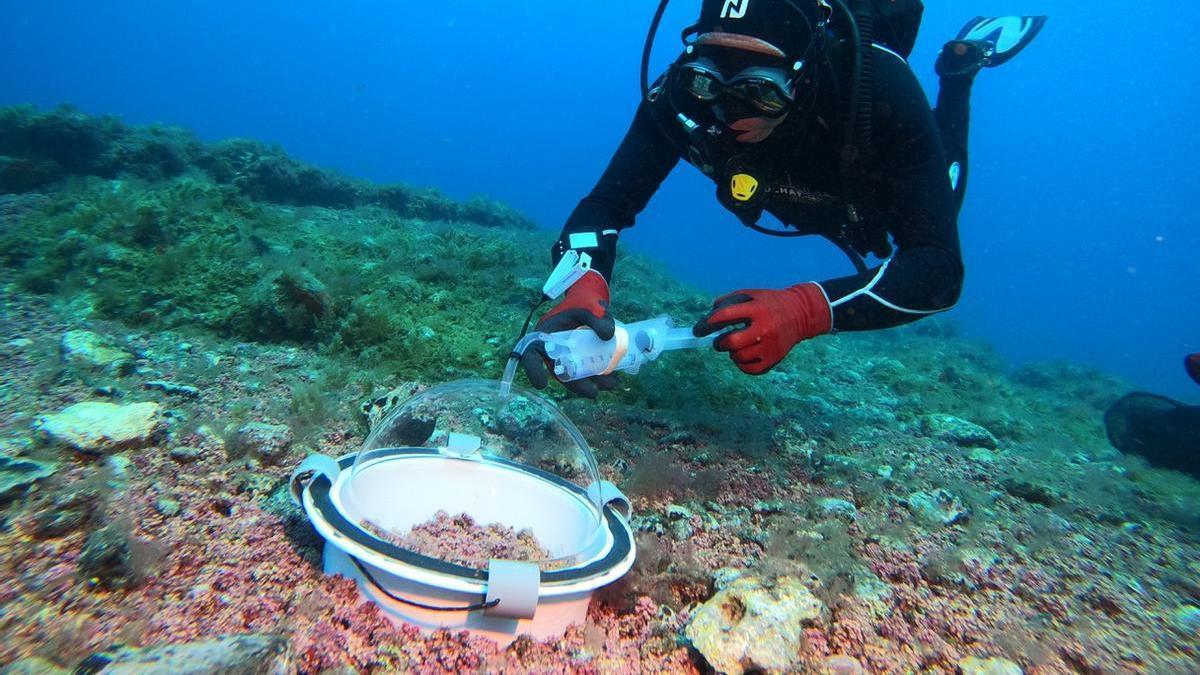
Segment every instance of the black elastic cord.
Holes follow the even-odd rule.
[[[448,612],[473,611],[492,608],[500,604],[500,599],[492,600],[465,606],[450,607],[430,605],[398,596],[383,588],[357,558],[348,555],[365,578],[374,588],[387,597],[400,603],[431,611]]]
[[[516,347],[527,334],[531,325],[532,319],[537,310],[549,299],[545,294],[542,294],[539,300],[532,306],[521,330],[514,344],[514,350],[509,354],[510,358],[519,358],[522,354],[516,351]]]
[[[544,295],[542,295],[537,303],[532,306],[523,325],[522,329],[517,339],[518,343],[527,334],[534,314],[546,301],[548,298]]]

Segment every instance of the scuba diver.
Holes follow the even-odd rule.
[[[1190,406],[1166,397],[1146,392],[1133,392],[1117,400],[1105,413],[1104,422],[1109,442],[1122,453],[1139,455],[1153,466],[1176,470],[1200,479],[1200,406]],[[1185,370],[1194,382],[1200,385],[1200,353],[1187,355],[1184,361]]]
[[[798,342],[834,332],[884,329],[950,309],[959,296],[963,275],[956,221],[966,188],[969,98],[978,71],[1005,63],[1029,44],[1042,28],[1047,17],[974,18],[942,50],[934,66],[941,86],[933,111],[906,60],[914,44],[923,9],[921,0],[703,0],[698,21],[683,32],[684,51],[650,87],[646,64],[667,0],[662,0],[647,37],[642,66],[643,97],[629,129],[597,184],[572,212],[552,250],[553,265],[570,252],[590,255],[591,267],[537,323],[538,331],[555,332],[588,326],[606,341],[614,336],[614,322],[608,309],[619,232],[630,226],[681,158],[715,181],[718,201],[745,225],[763,233],[785,236],[821,235],[848,254],[857,272],[841,278],[803,282],[785,289],[740,289],[716,299],[709,314],[692,328],[698,337],[729,329],[713,342],[746,374],[763,374],[780,362]],[[540,390],[549,381],[544,349],[535,343],[520,360],[532,384]],[[591,397],[616,385],[614,373],[563,383],[574,394]],[[765,211],[790,229],[773,229],[758,222]],[[868,266],[871,254],[881,263]]]

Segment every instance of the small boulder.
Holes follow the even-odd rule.
[[[999,657],[984,658],[968,657],[958,662],[958,670],[961,675],[1024,675],[1019,665],[1010,660]]]
[[[57,469],[57,464],[50,462],[42,462],[27,458],[19,458],[10,456],[6,454],[0,454],[0,504],[6,503],[22,495],[38,481],[53,475]]]
[[[133,355],[118,348],[105,338],[95,333],[84,330],[74,330],[64,333],[60,343],[60,353],[64,361],[69,365],[94,370],[108,370],[117,372],[126,370],[132,366],[134,361]]]
[[[941,439],[961,447],[982,447],[995,450],[998,446],[998,442],[994,435],[984,427],[974,423],[954,416],[941,414],[926,415],[921,420],[921,430],[925,435]]]
[[[659,443],[660,446],[681,445],[697,445],[699,441],[694,433],[686,430],[679,430],[671,433],[665,436]]]
[[[969,517],[970,511],[956,496],[944,489],[936,489],[929,492],[920,491],[912,493],[906,497],[906,503],[909,510],[917,519],[928,525],[951,525],[965,520]]]
[[[803,628],[818,619],[824,609],[823,604],[796,578],[787,576],[766,580],[752,576],[743,576],[734,580],[697,609],[685,629],[686,636],[712,667],[720,673],[739,674],[749,671],[772,673],[794,672],[799,668],[803,642]]]
[[[668,504],[665,511],[667,519],[672,521],[679,520],[690,520],[693,515],[692,511],[684,506],[671,503],[673,504]]]
[[[768,515],[784,513],[794,510],[794,505],[786,500],[778,499],[768,501],[760,500],[755,502],[751,508],[752,512],[757,514]]]
[[[123,647],[90,656],[78,667],[77,672],[90,672],[112,674],[148,673],[153,672],[186,675],[209,673],[220,673],[224,675],[282,675],[293,672],[289,642],[286,637],[278,635],[243,634],[224,636],[209,640],[178,644],[139,648]]]
[[[106,454],[121,450],[144,447],[152,443],[155,435],[162,426],[159,403],[146,402],[123,405],[97,401],[89,401],[72,405],[58,413],[41,416],[35,424],[35,428],[48,436],[52,440],[83,452],[95,454]]]
[[[31,657],[12,662],[0,670],[0,675],[70,675],[71,671],[39,657]]]
[[[500,410],[496,422],[498,432],[516,443],[530,442],[534,439],[547,436],[554,422],[548,411],[522,396],[515,396],[510,398],[504,408]]]
[[[866,675],[867,671],[862,666],[857,659],[846,655],[832,655],[827,657],[822,664],[822,672],[826,675]]]
[[[293,433],[288,425],[278,425],[259,422],[249,422],[238,428],[234,445],[236,454],[254,457],[266,462],[273,462],[282,459],[290,448],[293,441]]]
[[[201,393],[199,389],[193,386],[164,380],[152,380],[144,383],[143,388],[150,390],[157,390],[169,395],[179,396],[185,398],[198,398]]]
[[[855,505],[848,501],[837,498],[827,497],[819,500],[817,504],[823,515],[827,517],[842,517],[852,520],[857,517],[857,510]]]
[[[39,510],[34,519],[33,533],[39,537],[57,537],[82,528],[92,521],[101,505],[102,497],[99,487],[93,482],[81,481],[55,495],[53,502]]]
[[[78,574],[90,583],[106,589],[118,589],[132,587],[139,582],[139,573],[134,563],[131,544],[131,538],[127,529],[119,524],[110,524],[91,533],[85,543],[78,560]]]
[[[715,590],[720,591],[726,588],[744,574],[745,570],[739,568],[729,567],[722,567],[714,572],[712,576],[712,582]]]
[[[176,500],[164,497],[156,500],[154,507],[157,512],[166,517],[173,517],[179,514],[181,510],[181,504]]]
[[[1049,485],[1035,482],[1016,476],[1005,478],[1000,485],[1011,495],[1032,503],[1052,507],[1060,505],[1066,500],[1063,495]]]
[[[169,450],[169,456],[175,461],[181,464],[187,464],[199,460],[204,452],[199,448],[188,446],[179,446]]]
[[[1171,617],[1176,627],[1186,634],[1195,635],[1200,634],[1200,607],[1193,605],[1182,605],[1173,612]]]

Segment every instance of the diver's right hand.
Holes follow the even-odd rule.
[[[616,324],[609,313],[609,287],[603,276],[594,270],[590,270],[567,290],[561,302],[541,317],[534,330],[550,333],[585,327],[590,328],[603,340],[613,339]],[[543,389],[548,382],[550,374],[550,364],[541,341],[533,341],[521,356],[520,362],[532,385],[538,389]],[[562,383],[565,388],[575,394],[589,398],[595,398],[601,390],[612,390],[617,383],[616,374],[607,374]]]

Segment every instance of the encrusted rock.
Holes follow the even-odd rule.
[[[759,514],[767,515],[787,512],[793,510],[793,505],[789,502],[785,500],[772,500],[768,501],[760,500],[754,503],[751,508],[752,512]]]
[[[0,504],[10,501],[22,495],[35,483],[54,474],[57,469],[57,464],[50,462],[41,462],[26,458],[17,458],[4,454],[0,454]]]
[[[138,572],[135,568],[132,552],[131,541],[128,530],[120,524],[110,524],[91,533],[86,541],[79,557],[78,570],[81,577],[98,586],[109,589],[126,588],[136,584],[138,580]]]
[[[951,525],[964,520],[968,517],[970,512],[968,508],[962,504],[958,497],[943,489],[937,489],[930,492],[917,491],[907,496],[906,501],[909,511],[920,520],[931,525]]]
[[[165,517],[172,517],[178,515],[181,509],[180,503],[175,499],[165,498],[160,498],[155,501],[155,510]]]
[[[695,533],[695,529],[688,520],[676,520],[670,523],[670,529],[673,537],[678,541],[685,541],[691,538]]]
[[[277,425],[260,422],[249,422],[238,428],[235,443],[235,449],[239,454],[252,456],[267,461],[275,461],[282,458],[290,448],[293,440],[292,430],[287,425]]]
[[[695,445],[699,442],[694,433],[685,430],[681,430],[669,434],[660,441],[660,445],[664,446],[673,445]]]
[[[20,456],[25,455],[31,451],[36,445],[35,441],[27,435],[20,435],[22,436],[10,437],[0,439],[0,454],[6,454],[12,456]]]
[[[190,463],[199,459],[203,453],[202,449],[188,446],[180,446],[170,449],[169,456],[174,460],[182,464]]]
[[[281,675],[292,672],[291,654],[288,639],[278,635],[245,634],[224,636],[212,640],[139,648],[125,647],[93,655],[80,664],[79,671],[101,673],[105,675],[132,675],[136,673],[172,673],[176,675],[199,675],[211,673],[226,675]]]
[[[1018,477],[1010,477],[1003,480],[1001,484],[1005,491],[1014,496],[1029,502],[1043,505],[1049,507],[1053,507],[1063,503],[1065,499],[1062,494],[1046,484],[1035,482]]]
[[[977,424],[954,416],[941,414],[923,416],[921,423],[921,429],[924,434],[944,440],[963,447],[982,447],[992,449],[997,448],[998,444],[997,440],[992,433],[985,428]]]
[[[92,520],[101,505],[102,500],[99,486],[92,482],[79,482],[57,494],[49,506],[39,510],[34,520],[33,533],[40,537],[56,537],[81,528]]]
[[[58,413],[41,416],[34,426],[55,441],[64,444],[82,452],[99,454],[147,446],[161,427],[160,406],[152,401],[123,405],[97,401],[90,401],[72,405]]]
[[[852,519],[857,518],[857,509],[854,504],[845,500],[831,497],[820,499],[817,504],[823,514],[829,517],[842,517]]]
[[[496,422],[497,431],[506,437],[518,443],[546,434],[554,422],[548,411],[536,405],[528,399],[522,396],[513,396],[499,413]]]
[[[105,338],[92,332],[84,330],[72,330],[63,335],[60,345],[60,352],[64,361],[70,365],[92,369],[105,369],[120,371],[132,367],[134,356],[118,348]]]
[[[743,575],[746,571],[740,568],[728,567],[722,567],[714,572],[712,576],[713,587],[718,591],[723,590]]]
[[[690,520],[693,515],[692,511],[682,505],[672,504],[667,505],[665,512],[668,520]]]
[[[722,673],[740,674],[752,670],[774,673],[792,672],[797,670],[803,646],[803,628],[821,615],[824,606],[798,579],[786,576],[767,580],[751,576],[743,576],[733,581],[696,610],[685,630],[686,636],[712,667]]]
[[[177,383],[164,380],[152,380],[144,383],[144,388],[152,390],[158,390],[170,395],[174,395],[186,398],[198,398],[200,395],[200,390],[194,386]]]
[[[984,658],[968,657],[958,662],[958,670],[961,675],[1023,675],[1022,669],[1013,661],[999,657]]]
[[[396,406],[425,389],[424,385],[414,382],[407,382],[390,390],[384,394],[373,398],[361,404],[360,408],[366,420],[369,429],[374,429],[377,423]]]
[[[69,675],[69,670],[58,666],[40,657],[32,657],[12,662],[0,670],[0,675]]]
[[[997,459],[995,454],[993,452],[981,447],[971,448],[968,454],[968,458],[972,461],[984,464],[988,464],[995,463]]]
[[[1193,605],[1182,605],[1172,613],[1172,618],[1174,623],[1180,630],[1188,634],[1195,635],[1200,634],[1200,607]]]
[[[857,659],[846,655],[831,655],[825,659],[822,665],[822,672],[826,675],[866,675],[867,671],[862,666]]]

